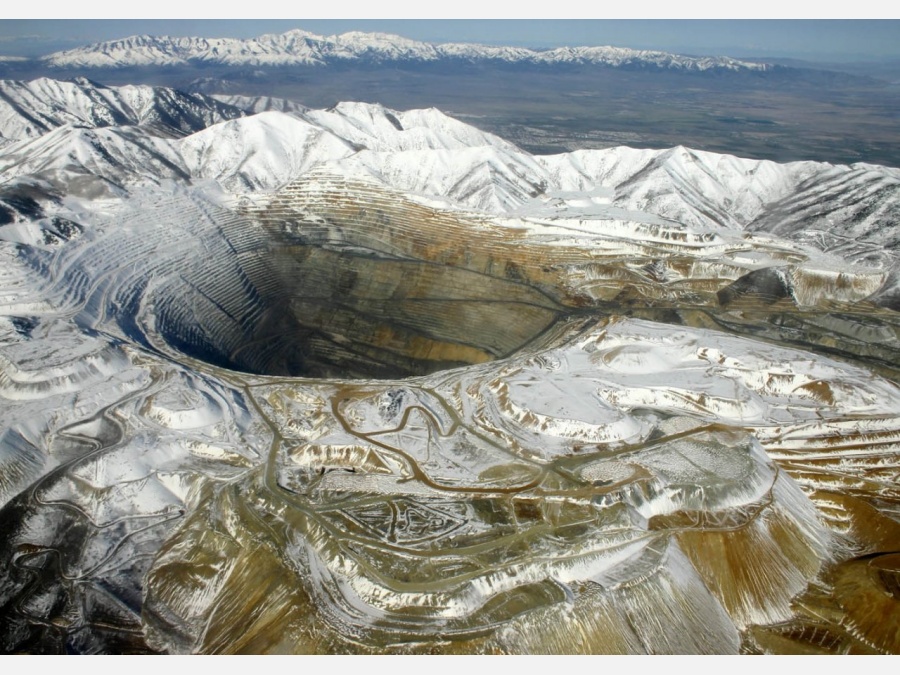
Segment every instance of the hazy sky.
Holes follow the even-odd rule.
[[[415,39],[438,42],[462,41],[535,47],[609,45],[711,55],[792,57],[814,60],[848,60],[900,58],[900,19],[844,20],[730,19],[726,20],[590,19],[511,20],[507,19],[383,19],[335,20],[318,18],[289,20],[224,19],[151,19],[147,20],[125,19],[46,19],[0,19],[0,55],[38,55],[79,45],[137,34],[219,37],[250,37],[300,28],[325,35],[355,30],[389,32]]]

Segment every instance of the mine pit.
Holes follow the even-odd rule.
[[[523,252],[494,232],[464,237],[464,225],[413,204],[397,204],[380,195],[351,194],[342,202],[317,203],[313,214],[307,199],[288,190],[280,200],[259,211],[218,218],[195,266],[180,270],[152,290],[153,322],[141,332],[159,346],[220,367],[267,376],[351,379],[398,379],[509,357],[531,343],[570,311],[547,291],[554,284],[532,280],[534,261],[520,259]],[[437,239],[446,243],[439,248],[421,243]],[[436,229],[443,233],[441,239],[428,234]]]

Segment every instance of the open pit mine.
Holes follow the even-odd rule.
[[[900,653],[900,170],[870,165],[778,164],[676,148],[658,151],[617,148],[538,157],[433,110],[399,112],[355,102],[317,111],[282,102],[46,80],[0,82],[0,650],[9,653],[554,653]]]

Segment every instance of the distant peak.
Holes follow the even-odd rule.
[[[349,31],[336,36],[348,40],[358,40],[369,41],[374,40],[404,42],[420,42],[416,40],[395,34],[380,32]]]
[[[292,29],[283,33],[276,33],[263,35],[256,39],[270,38],[305,39],[320,41],[327,40],[324,36],[298,28],[296,29]]]

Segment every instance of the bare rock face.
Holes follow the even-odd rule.
[[[898,315],[879,300],[895,283],[886,266],[861,267],[795,242],[608,207],[602,217],[549,215],[547,200],[529,213],[490,214],[399,191],[379,181],[320,166],[268,193],[229,195],[208,184],[169,184],[159,178],[129,190],[128,200],[59,199],[22,179],[3,193],[12,215],[2,227],[0,278],[0,644],[5,652],[336,653],[895,653],[900,651],[897,559],[900,536]],[[606,199],[592,191],[555,196],[570,207]]]

